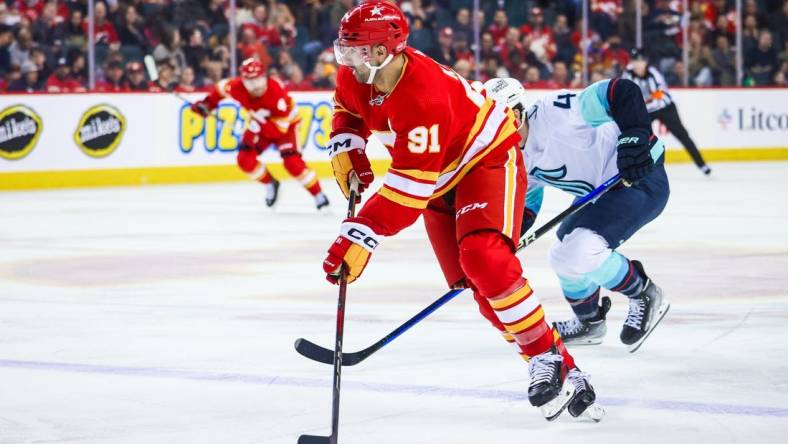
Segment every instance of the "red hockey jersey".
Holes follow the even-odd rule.
[[[226,79],[218,82],[215,89],[210,93],[206,99],[212,109],[216,107],[222,99],[228,97],[238,101],[243,108],[247,110],[252,118],[260,124],[262,135],[268,139],[275,140],[286,134],[290,128],[298,124],[300,118],[294,101],[287,92],[284,86],[277,80],[269,76],[267,80],[267,88],[264,94],[258,97],[251,96],[244,86],[241,78]]]
[[[334,101],[335,105],[332,127],[332,135],[349,132],[367,139],[372,132],[388,148],[392,159],[392,164],[379,191],[365,205],[357,216],[367,218],[373,230],[380,235],[392,235],[413,223],[427,206],[429,201],[448,192],[484,157],[499,150],[507,150],[519,142],[514,116],[509,109],[486,98],[471,88],[467,81],[450,69],[439,64],[419,51],[407,48],[404,53],[406,61],[400,78],[392,91],[387,94],[380,93],[373,86],[357,82],[350,68],[340,67]]]

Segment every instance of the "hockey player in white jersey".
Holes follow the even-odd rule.
[[[628,259],[615,250],[642,227],[657,217],[665,207],[669,194],[669,186],[664,167],[664,145],[651,131],[650,121],[640,90],[633,82],[624,79],[602,80],[576,94],[566,90],[556,91],[530,103],[520,82],[514,79],[491,79],[483,85],[488,96],[509,106],[518,118],[528,176],[528,186],[522,232],[528,231],[541,207],[545,185],[558,188],[580,198],[619,172],[628,186],[621,185],[609,191],[593,204],[566,219],[557,232],[558,240],[550,250],[550,262],[559,279],[563,293],[577,317],[556,323],[557,330],[566,344],[600,344],[606,332],[605,316],[611,304],[609,297],[600,298],[600,287],[621,293],[629,298],[629,311],[619,338],[633,352],[637,350],[669,309],[669,302],[663,298],[661,289],[646,275],[640,262]]]

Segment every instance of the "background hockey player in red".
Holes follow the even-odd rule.
[[[389,149],[393,162],[379,191],[371,197],[357,216],[343,221],[338,239],[332,244],[323,265],[330,282],[337,282],[343,262],[347,270],[349,283],[360,277],[372,254],[384,236],[392,236],[424,215],[426,230],[449,286],[472,288],[483,315],[512,342],[529,362],[530,376],[529,399],[550,420],[567,408],[576,417],[594,402],[594,392],[557,335],[545,322],[543,308],[524,277],[514,250],[519,234],[527,183],[514,116],[504,104],[497,104],[474,91],[463,78],[421,53],[406,46],[408,29],[405,17],[395,5],[380,0],[364,3],[348,12],[342,19],[334,50],[341,67],[338,73],[331,141],[328,147],[336,179],[347,197],[352,176],[357,177],[362,189],[371,183],[373,176],[365,151],[366,140],[373,132]]]
[[[266,75],[264,64],[254,59],[247,59],[242,64],[240,77],[220,81],[212,92],[202,100],[192,105],[192,110],[205,117],[225,98],[231,98],[239,102],[251,115],[249,126],[243,134],[237,158],[238,166],[253,179],[266,185],[268,192],[265,203],[270,207],[274,205],[278,195],[279,183],[258,159],[259,154],[271,145],[276,145],[282,158],[285,169],[304,186],[307,191],[314,196],[316,207],[320,209],[328,205],[328,200],[321,190],[316,174],[307,167],[300,153],[296,137],[296,127],[299,122],[298,112],[294,102],[280,82]]]

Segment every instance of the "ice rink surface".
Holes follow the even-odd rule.
[[[284,184],[277,210],[265,209],[262,189],[251,183],[66,190],[0,194],[0,443],[295,443],[301,433],[329,433],[332,367],[308,361],[293,351],[293,340],[302,336],[331,348],[333,341],[337,290],[322,279],[321,262],[345,209],[332,183],[324,183],[334,200],[331,215],[316,215],[309,197],[292,182]],[[630,355],[617,338],[628,306],[622,295],[614,295],[605,344],[572,350],[581,368],[589,373],[608,414],[600,424],[579,422],[566,415],[549,424],[527,403],[527,367],[480,315],[467,292],[363,363],[344,369],[340,436],[342,444],[614,443],[777,443],[788,438],[788,163],[714,164],[714,176],[707,180],[690,165],[669,165],[672,193],[666,212],[621,248],[623,254],[641,260],[673,305],[665,320],[638,352]],[[345,351],[355,351],[372,343],[447,291],[420,222],[398,236],[384,241],[361,280],[349,287],[345,339]],[[546,260],[552,234],[520,253],[527,274],[551,321],[570,314]],[[549,191],[537,226],[569,204],[570,197]]]

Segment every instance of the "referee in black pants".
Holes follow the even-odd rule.
[[[649,65],[644,53],[636,48],[632,50],[631,62],[622,76],[635,82],[639,87],[643,95],[652,122],[658,120],[665,125],[668,129],[683,145],[697,166],[704,174],[709,175],[711,171],[681,121],[675,104],[669,92],[667,83],[661,73],[654,67]]]

